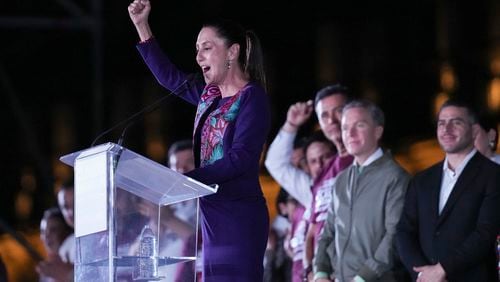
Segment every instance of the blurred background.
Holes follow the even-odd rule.
[[[195,40],[201,25],[206,18],[216,16],[235,19],[259,35],[265,52],[272,112],[272,129],[268,139],[269,144],[285,120],[286,112],[291,103],[312,99],[318,89],[331,83],[342,83],[349,87],[354,97],[371,99],[377,102],[385,112],[387,120],[383,143],[409,172],[414,173],[427,167],[441,159],[443,155],[435,140],[435,111],[449,96],[465,99],[482,112],[490,112],[498,119],[500,111],[500,0],[461,1],[443,0],[396,3],[337,1],[322,3],[295,1],[178,1],[151,0],[152,10],[150,21],[157,40],[178,66],[189,72],[199,72],[195,59]],[[156,83],[135,48],[138,38],[127,12],[128,1],[72,0],[18,0],[2,3],[0,10],[0,106],[2,157],[0,164],[0,217],[2,225],[0,239],[0,255],[6,264],[12,281],[36,281],[35,263],[28,253],[5,232],[6,226],[12,228],[43,254],[39,236],[39,224],[43,210],[56,204],[55,194],[60,184],[72,176],[72,170],[58,160],[60,156],[89,147],[98,134],[168,93]],[[182,100],[171,97],[158,110],[147,115],[128,129],[124,146],[163,164],[169,145],[180,139],[191,137],[195,108]],[[273,217],[275,213],[274,202],[278,186],[262,168],[262,184]],[[119,128],[103,136],[97,143],[116,142],[123,128]],[[300,133],[307,134],[317,124],[315,117]]]

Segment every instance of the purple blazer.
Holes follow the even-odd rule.
[[[223,138],[223,157],[212,164],[193,170],[186,175],[206,184],[219,184],[219,189],[217,193],[200,199],[203,248],[204,281],[262,281],[263,271],[263,258],[266,245],[269,225],[268,212],[259,181],[259,160],[270,129],[270,106],[268,97],[264,89],[258,83],[250,82],[249,87],[245,87],[240,97],[240,109],[236,119],[228,125]],[[205,83],[201,78],[180,71],[163,52],[155,40],[139,43],[137,47],[144,60],[160,84],[193,105],[198,105]],[[199,124],[195,131],[194,150],[195,156],[199,156],[199,145],[203,140],[196,140],[203,125]],[[199,158],[196,163],[200,163]]]

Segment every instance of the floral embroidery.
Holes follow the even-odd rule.
[[[224,156],[223,147],[223,140],[224,134],[230,122],[234,121],[239,113],[240,103],[240,95],[242,91],[239,92],[224,102],[224,104],[209,114],[205,122],[202,126],[201,133],[201,152],[200,156],[201,160],[201,167],[211,164],[220,159]],[[195,129],[198,128],[200,120],[204,113],[209,109],[211,104],[215,102],[216,98],[221,96],[220,89],[214,85],[207,85],[204,90],[201,96],[201,100],[198,106],[195,121]]]

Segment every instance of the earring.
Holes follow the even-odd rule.
[[[227,63],[227,69],[231,69],[231,60],[228,60]]]
[[[490,147],[493,148],[495,147],[495,141],[493,140],[492,139],[489,143]]]

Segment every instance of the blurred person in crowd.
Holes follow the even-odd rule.
[[[292,255],[286,251],[293,252],[290,248],[285,249],[285,243],[288,247],[292,232],[292,228],[299,219],[294,219],[294,211],[289,208],[290,202],[292,198],[281,186],[276,201],[276,208],[278,213],[271,225],[265,262],[265,277],[264,281],[292,281]],[[306,161],[304,148],[305,142],[305,138],[301,138],[296,140],[290,159],[290,163],[295,167],[309,173],[309,169]]]
[[[276,198],[276,208],[278,212],[270,227],[268,240],[264,260],[264,282],[287,282],[291,281],[291,260],[286,253],[284,249],[284,240],[290,228],[290,224],[288,221],[286,210],[286,203],[288,195],[281,187]]]
[[[149,226],[153,231],[159,230],[159,256],[184,257],[191,257],[195,255],[195,226],[197,223],[197,199],[180,202],[166,206],[157,207],[151,203],[145,200],[140,200],[138,204],[139,210],[142,215],[149,220],[145,224]],[[174,171],[181,173],[186,173],[194,169],[194,159],[191,140],[182,140],[172,143],[167,153],[168,166]],[[177,264],[166,266],[163,271],[166,281],[178,282],[183,281],[194,281],[195,277],[195,265],[190,262],[184,262],[181,264]],[[138,236],[129,251],[129,254],[134,255],[139,251],[140,236]],[[158,225],[158,207],[160,211],[159,227]],[[199,245],[198,252],[200,252]]]
[[[74,185],[72,179],[70,181],[62,185],[57,195],[58,203],[60,209],[63,215],[66,222],[70,227],[74,228]],[[62,260],[65,262],[73,264],[75,260],[75,241],[74,232],[65,239],[59,250],[59,254]]]
[[[315,244],[323,226],[331,196],[333,184],[338,173],[350,165],[354,158],[348,154],[342,141],[340,129],[340,120],[343,107],[349,99],[347,87],[340,84],[326,86],[317,92],[314,101],[300,102],[291,106],[287,113],[287,118],[279,133],[273,141],[268,152],[265,164],[272,176],[296,199],[307,209],[304,215],[308,217],[308,229],[306,237],[303,265],[305,274],[312,278],[312,261],[315,250]],[[291,150],[294,139],[299,129],[311,116],[315,110],[323,134],[335,145],[336,154],[326,162],[320,162],[308,165],[314,165],[316,170],[321,163],[320,171],[314,177],[292,167],[286,158],[286,154]]]
[[[483,115],[479,117],[478,122],[479,126],[477,134],[474,141],[474,145],[476,149],[486,157],[498,164],[500,164],[500,154],[497,154],[496,151],[499,137],[498,132],[497,121],[490,115]]]
[[[52,278],[57,281],[73,281],[75,256],[76,250],[74,232],[68,235],[59,248],[58,256],[55,255],[47,258],[47,260],[40,262],[37,267],[37,270],[42,276]],[[71,177],[71,180],[63,184],[60,188],[57,195],[58,204],[67,225],[74,229],[74,185]]]
[[[188,139],[184,139],[172,143],[168,151],[167,159],[168,161],[168,167],[174,171],[183,174],[187,173],[195,169],[195,165],[194,158],[192,141]],[[174,214],[181,220],[188,222],[191,225],[195,225],[197,221],[197,216],[196,212],[197,206],[197,200],[188,200],[171,206],[174,210]]]
[[[196,265],[191,262],[184,263],[177,269],[176,280],[177,282],[184,281],[193,281],[194,279],[193,274],[200,280],[203,268],[202,261],[202,250],[201,231],[198,232],[198,238],[196,243],[196,234],[192,228],[192,232],[188,236],[178,237],[177,240],[182,247],[182,256],[192,256],[196,246],[198,259]],[[182,139],[171,144],[167,154],[168,166],[173,170],[182,174],[192,171],[195,167],[192,141],[188,139]],[[181,202],[172,206],[174,209],[174,216],[194,227],[198,222],[198,216],[197,212],[198,204],[198,200],[194,199]],[[174,233],[178,232],[175,226],[171,228]]]
[[[185,139],[172,143],[168,151],[167,159],[169,168],[177,172],[181,173],[185,173],[194,170],[195,166],[192,141],[188,139]]]
[[[498,164],[500,164],[500,154],[497,154],[496,151],[498,143],[498,132],[497,121],[489,114],[485,114],[480,116],[478,122],[479,125],[478,132],[474,141],[474,145],[477,150],[486,157]],[[500,275],[500,233],[497,237],[497,258],[499,258],[498,263],[498,269]]]
[[[302,264],[303,257],[305,237],[307,229],[307,220],[304,216],[305,208],[295,199],[288,194],[286,205],[286,212],[288,216],[291,227],[290,228],[285,239],[284,248],[288,255],[292,261],[292,282],[301,282],[304,276],[303,262]]]
[[[40,225],[40,236],[45,248],[49,260],[55,256],[59,256],[59,249],[62,244],[67,237],[68,236],[73,233],[73,229],[67,224],[61,212],[58,207],[54,207],[46,210],[43,215]],[[54,279],[41,275],[40,280],[42,282],[51,282],[55,281]]]
[[[306,274],[303,263],[305,238],[310,216],[307,209],[303,203],[309,203],[303,198],[294,198],[290,192],[290,196],[300,203],[294,210],[293,214],[289,214],[289,220],[291,220],[293,234],[290,234],[290,238],[288,247],[291,248],[293,264],[292,269],[292,281],[301,281]],[[304,145],[305,155],[306,161],[310,175],[309,182],[316,180],[335,155],[334,145],[327,139],[321,131],[317,131],[308,137]],[[286,157],[274,151],[278,148],[276,146],[269,151],[266,162],[272,176],[277,176],[276,182],[289,186],[282,186],[286,191],[293,190],[296,195],[309,195],[303,192],[308,190],[310,196],[312,183],[306,184],[302,183],[300,189],[300,183],[290,182],[288,178],[284,183],[280,182],[288,174],[292,177],[297,177],[303,180],[303,171],[294,166],[288,157],[289,162],[278,160],[277,157]],[[291,187],[293,183],[292,189],[286,189]]]

